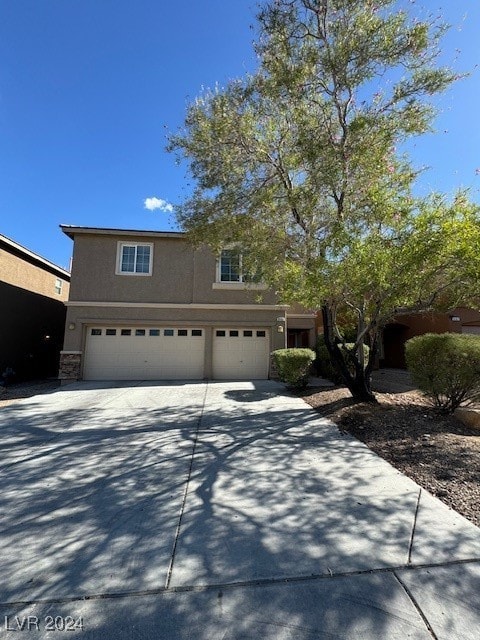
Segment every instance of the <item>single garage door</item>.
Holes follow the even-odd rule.
[[[89,327],[87,331],[84,372],[84,380],[137,380],[202,379],[204,375],[204,350],[205,338],[203,329],[179,328],[141,328]]]
[[[214,329],[213,348],[213,379],[232,379],[236,380],[257,379],[264,379],[268,378],[269,362],[269,331],[261,328],[255,329],[231,328],[226,329]]]

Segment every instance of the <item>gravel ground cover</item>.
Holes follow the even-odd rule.
[[[50,380],[44,380],[13,384],[7,387],[0,387],[0,409],[4,406],[6,406],[17,400],[31,397],[35,395],[51,392],[60,386],[60,381],[55,379]]]
[[[348,391],[342,387],[307,389],[303,399],[324,416],[335,422],[341,431],[346,431],[363,442],[371,449],[424,488],[480,527],[480,431],[467,427],[453,416],[440,415],[418,391],[413,390],[404,375],[399,375],[401,384],[392,383],[388,371],[384,380],[377,374],[374,386],[376,393],[378,404],[354,403]]]

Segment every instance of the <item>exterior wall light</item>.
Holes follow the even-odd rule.
[[[70,324],[69,322],[68,329],[71,330],[75,330],[76,326],[75,323],[71,322]]]

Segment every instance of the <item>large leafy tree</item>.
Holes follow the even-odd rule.
[[[326,344],[354,398],[374,401],[370,381],[381,328],[400,309],[426,309],[476,298],[480,273],[479,211],[462,194],[449,201],[438,194],[422,200],[411,194],[417,171],[399,150],[406,139],[429,131],[435,113],[428,98],[446,89],[455,78],[450,70],[435,65],[442,28],[427,21],[414,20],[392,0],[274,0],[259,12],[258,72],[205,93],[189,106],[183,129],[171,138],[169,148],[187,160],[196,185],[192,194],[178,209],[178,219],[194,240],[216,248],[237,241],[246,253],[249,268],[278,290],[282,301],[322,309]],[[349,349],[340,347],[353,327],[355,331],[354,345]],[[364,343],[371,347],[365,363]]]

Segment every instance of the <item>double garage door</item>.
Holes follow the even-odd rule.
[[[158,328],[146,327],[123,328],[99,326],[87,328],[87,333],[83,377],[87,380],[193,380],[206,378],[206,340],[205,329],[201,328],[162,327]],[[212,357],[212,378],[217,379],[262,379],[268,377],[269,355],[269,343],[268,332],[264,329],[228,328],[224,329],[213,329]]]

